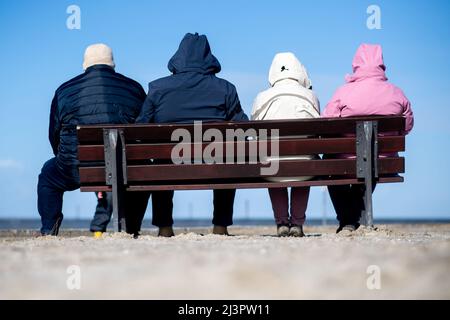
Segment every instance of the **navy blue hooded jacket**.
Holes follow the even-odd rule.
[[[119,124],[134,123],[141,110],[141,107],[146,95],[141,85],[135,81],[115,72],[113,68],[106,65],[95,65],[90,67],[82,74],[61,85],[56,91],[51,106],[49,133],[49,140],[60,167],[77,165],[77,139],[76,126],[86,124]]]
[[[167,64],[172,75],[149,83],[149,92],[137,122],[144,123],[152,122],[161,123],[188,123],[196,120],[209,121],[243,121],[248,119],[241,107],[235,86],[228,82],[215,76],[221,69],[220,63],[212,53],[206,36],[188,33],[184,37],[177,51]]]

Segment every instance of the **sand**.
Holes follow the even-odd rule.
[[[450,299],[450,224],[435,225],[384,225],[375,230],[362,228],[350,236],[339,236],[334,233],[334,227],[306,227],[307,238],[276,238],[274,227],[232,227],[231,231],[235,236],[229,237],[210,235],[208,229],[176,229],[177,237],[165,239],[155,237],[155,230],[149,230],[136,240],[125,234],[106,234],[100,239],[94,239],[88,233],[75,230],[63,232],[60,237],[34,237],[32,231],[0,231],[0,299],[7,299],[373,299]]]

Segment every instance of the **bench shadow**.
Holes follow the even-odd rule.
[[[320,237],[323,235],[319,233],[312,233],[310,234],[305,234],[305,238],[316,237]],[[276,235],[272,234],[263,234],[258,236],[264,237],[281,238]],[[294,238],[292,237],[285,237],[288,238]]]
[[[228,237],[247,236],[258,236],[272,238],[280,238],[276,235],[272,234],[250,234],[252,235],[246,234],[229,234]],[[305,238],[313,238],[322,237],[322,234],[320,233],[311,233],[305,235]],[[205,236],[210,234],[190,232],[200,236]],[[183,233],[175,234],[178,235],[188,234],[184,232]],[[293,238],[291,237],[286,237],[289,238]]]

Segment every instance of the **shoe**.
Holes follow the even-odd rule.
[[[94,234],[94,238],[97,239],[101,238],[103,234],[103,232],[99,231],[95,231]]]
[[[214,225],[213,230],[213,232],[212,233],[216,235],[223,235],[228,236],[229,234],[227,228],[227,227],[222,226],[218,226]]]
[[[291,226],[289,230],[289,236],[294,237],[304,237],[305,235],[303,231],[303,226],[299,225],[291,225]]]
[[[289,235],[289,226],[287,225],[277,225],[277,233],[278,237],[288,237]]]
[[[58,236],[60,227],[62,222],[62,217],[58,217],[55,223],[52,228],[49,232],[41,232],[41,236]]]
[[[173,237],[175,235],[172,227],[170,226],[168,227],[160,227],[159,229],[158,236],[161,237]]]
[[[355,231],[359,226],[360,225],[348,224],[346,225],[341,226],[337,229],[336,233],[339,233],[343,231],[346,233],[351,233]]]

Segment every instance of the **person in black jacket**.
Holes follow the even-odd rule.
[[[235,86],[229,82],[215,76],[221,71],[221,65],[212,53],[206,35],[188,33],[183,38],[177,51],[167,65],[172,75],[154,81],[149,84],[149,91],[141,112],[137,120],[138,123],[191,123],[196,120],[201,121],[244,121],[249,119],[242,109]],[[159,236],[173,236],[173,221],[172,216],[174,191],[159,191],[152,193],[153,217],[152,223],[159,228]],[[235,194],[235,190],[214,190],[213,234],[228,234],[227,227],[232,224],[233,206]]]
[[[83,67],[85,72],[63,84],[56,90],[51,106],[49,132],[49,138],[55,157],[47,161],[42,168],[38,181],[38,209],[42,222],[41,235],[57,235],[63,218],[62,207],[64,192],[79,189],[79,179],[77,153],[77,139],[76,126],[84,124],[118,124],[133,123],[141,111],[141,107],[146,95],[139,83],[116,72],[111,48],[103,44],[96,44],[88,47],[85,52]]]

